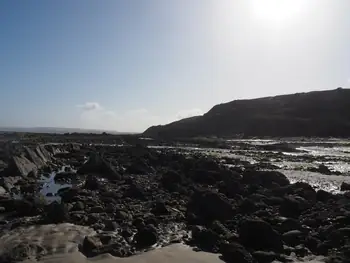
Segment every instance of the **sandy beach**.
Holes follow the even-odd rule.
[[[176,244],[142,253],[128,258],[120,258],[114,257],[109,254],[102,255],[89,259],[79,252],[79,246],[86,235],[92,235],[95,233],[91,228],[66,223],[54,225],[55,224],[28,227],[26,228],[17,228],[0,237],[0,250],[1,254],[5,251],[9,251],[13,248],[21,244],[25,244],[30,248],[36,248],[31,251],[31,258],[23,262],[34,262],[57,263],[61,262],[72,263],[95,262],[104,263],[127,263],[131,262],[136,263],[167,262],[171,263],[180,262],[207,262],[209,263],[222,262],[217,254],[201,252],[195,252],[192,248],[180,244]],[[35,258],[40,257],[39,261]]]
[[[79,252],[77,252],[66,254],[61,254],[53,255],[43,258],[39,261],[31,260],[24,261],[27,263],[35,262],[52,263],[58,263],[62,262],[69,263],[82,263],[86,262],[107,263],[175,263],[182,262],[195,263],[199,262],[206,263],[217,263],[222,262],[217,254],[208,253],[204,252],[195,252],[190,248],[186,246],[179,244],[175,244],[163,248],[157,249],[127,258],[118,258],[114,257],[109,254],[102,255],[89,259]]]

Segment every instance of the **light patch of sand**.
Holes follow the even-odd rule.
[[[1,254],[20,244],[26,243],[40,246],[44,249],[43,253],[47,255],[59,253],[69,253],[78,251],[78,245],[81,244],[86,235],[94,235],[95,231],[87,227],[79,226],[73,224],[65,223],[63,224],[37,225],[24,228],[17,228],[8,232],[3,234],[0,238],[0,254]]]
[[[210,253],[202,252],[197,252],[193,251],[190,247],[183,245],[179,244],[176,244],[158,249],[156,249],[137,255],[126,258],[120,258],[114,257],[109,254],[102,255],[89,259],[88,260],[85,256],[78,252],[72,253],[71,254],[57,255],[49,257],[45,257],[38,262],[45,263],[88,263],[86,262],[95,263],[223,263],[223,261],[219,259],[219,255]],[[29,261],[29,260],[24,263],[32,263],[38,261]]]
[[[59,263],[63,262],[68,263],[223,263],[218,254],[202,252],[196,252],[191,248],[182,244],[175,244],[165,247],[156,249],[126,258],[120,258],[114,257],[109,254],[102,255],[92,258],[86,258],[83,254],[78,251],[78,245],[81,244],[86,235],[93,235],[97,233],[88,227],[86,227],[66,223],[55,225],[41,225],[24,228],[18,228],[10,231],[0,237],[0,253],[9,250],[19,244],[27,243],[40,246],[44,249],[42,253],[39,261],[35,259],[36,255],[32,255],[33,257],[22,262],[25,263]],[[295,260],[295,263],[324,263],[319,258],[311,257],[301,261]]]

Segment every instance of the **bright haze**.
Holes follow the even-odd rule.
[[[86,0],[34,1],[2,0],[0,7],[0,126],[43,127],[66,127],[113,130],[128,132],[140,132],[152,125],[163,124],[186,117],[203,114],[216,104],[242,98],[253,98],[272,95],[349,87],[350,82],[350,1],[344,0],[155,0],[142,1],[130,0],[119,1],[115,0],[95,1]]]

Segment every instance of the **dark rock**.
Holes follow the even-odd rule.
[[[113,231],[117,230],[119,226],[118,223],[112,220],[105,220],[104,223],[105,227],[105,231]]]
[[[342,182],[340,189],[342,191],[350,191],[350,184],[345,182]]]
[[[332,247],[336,248],[344,245],[346,240],[348,240],[350,237],[350,227],[345,227],[343,228],[337,229],[331,232],[331,233],[328,238],[331,242]]]
[[[283,251],[283,244],[281,236],[271,227],[271,225],[264,221],[260,220],[249,219],[243,221],[239,227],[238,234],[239,232],[239,237],[243,245],[250,248],[257,250],[272,251],[279,252]]]
[[[278,255],[274,252],[268,251],[254,251],[252,254],[255,259],[258,263],[270,263],[277,259],[278,259]]]
[[[14,156],[10,158],[9,164],[6,173],[11,176],[22,176],[24,177],[28,175],[31,171],[36,170],[39,168],[32,162],[25,157],[23,156]]]
[[[173,190],[177,190],[177,187],[185,182],[185,180],[184,176],[177,172],[171,170],[162,175],[161,182],[164,188],[165,188],[171,191]]]
[[[220,242],[220,235],[213,231],[213,230],[198,226],[196,226],[192,228],[192,238],[191,242],[197,246],[201,249],[205,251],[214,252],[218,252],[220,245],[219,240]]]
[[[270,151],[287,152],[299,152],[296,148],[296,147],[290,144],[286,143],[276,143],[272,144],[269,144],[260,146],[259,148],[266,151]]]
[[[26,155],[27,159],[34,163],[34,165],[38,168],[40,168],[45,165],[46,162],[47,161],[38,156],[36,152],[28,147],[24,146],[23,148],[24,148]]]
[[[112,214],[116,212],[116,208],[114,204],[112,203],[110,203],[106,205],[105,211],[106,213],[110,213]]]
[[[224,237],[224,239],[228,239],[232,237],[233,236],[229,229],[224,226],[223,224],[218,221],[215,221],[211,224],[210,228],[219,235]]]
[[[60,195],[66,191],[67,191],[72,188],[69,186],[68,187],[64,187],[60,188],[57,192],[58,195]]]
[[[286,176],[283,174],[279,172],[275,171],[247,171],[243,173],[243,177],[242,182],[249,185],[255,184],[260,185],[267,188],[276,188],[276,186],[286,186],[290,184],[290,183]]]
[[[44,168],[46,163],[52,160],[51,155],[46,149],[44,146],[44,145],[41,144],[39,145],[35,148],[35,152],[40,159],[42,160]]]
[[[200,169],[200,168],[193,171],[192,170],[191,178],[193,182],[204,185],[213,185],[217,183],[215,182],[221,181],[221,173],[219,169],[217,167],[216,169],[218,170],[212,170]]]
[[[38,177],[38,171],[39,170],[35,169],[31,171],[30,171],[27,176],[27,177],[31,178],[35,178],[34,179]]]
[[[76,178],[77,174],[73,172],[59,172],[61,173],[57,173],[54,178],[55,181],[69,181],[75,178]]]
[[[75,201],[75,200],[79,195],[79,189],[75,188],[70,188],[70,189],[63,191],[59,192],[60,197],[61,195],[61,200],[66,203],[69,203]]]
[[[137,247],[142,248],[148,247],[153,245],[158,242],[158,237],[156,229],[151,225],[148,225],[143,228],[138,230],[138,231],[135,235],[133,240],[136,242]]]
[[[165,202],[156,202],[154,206],[154,207],[151,212],[156,215],[166,215],[170,213],[168,209],[164,203]]]
[[[95,207],[91,207],[90,210],[91,213],[100,213],[104,212],[104,208],[101,206],[93,206]]]
[[[45,207],[45,219],[46,223],[56,223],[54,224],[66,222],[69,220],[68,207],[63,203],[60,204],[55,201]]]
[[[220,252],[222,253],[222,257],[225,262],[232,263],[254,263],[254,260],[252,256],[244,247],[239,244],[235,243],[231,243],[229,244],[223,245]]]
[[[41,213],[43,209],[43,204],[36,202],[33,200],[22,199],[20,200],[9,199],[5,199],[0,201],[0,206],[5,208],[7,213],[8,212],[16,212],[17,216],[35,216]]]
[[[124,238],[128,238],[132,237],[133,233],[131,229],[127,228],[128,229],[123,229],[122,233],[121,234]]]
[[[290,246],[296,246],[300,244],[303,240],[303,233],[301,231],[297,230],[293,230],[288,232],[287,232],[282,235],[282,237],[285,243],[286,244]]]
[[[20,187],[20,192],[22,193],[26,193],[33,194],[39,189],[39,185],[35,183],[26,183],[28,184],[22,185]]]
[[[138,174],[145,175],[151,173],[149,172],[153,172],[153,170],[143,159],[139,158],[136,158],[126,169],[126,173],[131,174]]]
[[[96,177],[97,176],[92,175],[88,175],[85,182],[84,187],[85,189],[94,190],[98,190],[100,187],[100,183]]]
[[[113,237],[110,235],[100,235],[99,237],[101,242],[102,242],[103,245],[107,245],[108,244],[112,241]]]
[[[85,207],[84,203],[80,201],[79,201],[75,203],[74,204],[71,210],[72,211],[84,211]]]
[[[128,220],[132,220],[132,218],[128,212],[127,211],[119,210],[117,211],[116,211],[115,215],[115,219],[124,221],[125,220],[130,221]]]
[[[299,196],[286,196],[280,208],[280,214],[283,216],[295,218],[299,217],[301,213],[309,208],[310,208],[310,204],[303,198]]]
[[[323,190],[318,190],[316,194],[316,199],[321,202],[327,202],[333,199],[333,194]]]
[[[88,256],[93,254],[93,252],[94,250],[99,248],[102,246],[102,242],[101,241],[98,237],[94,236],[86,236],[84,239],[81,249],[84,254]]]
[[[86,222],[88,225],[92,225],[97,223],[100,219],[99,214],[89,214],[88,213]]]
[[[15,185],[22,177],[16,176],[18,177],[14,176],[10,176],[8,177],[0,177],[0,184],[3,188],[9,192],[10,192],[12,188],[13,189]]]
[[[133,183],[130,184],[128,189],[125,193],[125,197],[135,198],[136,199],[143,200],[147,200],[147,196],[145,191],[142,187],[137,184],[133,182]]]
[[[223,175],[223,181],[220,185],[219,187],[219,191],[224,194],[228,197],[233,198],[237,197],[237,195],[241,195],[245,193],[245,189],[241,182],[241,177],[238,173],[234,172],[233,172],[228,175]]]
[[[304,242],[307,248],[311,250],[314,253],[316,253],[317,249],[320,245],[321,241],[315,237],[311,236],[307,236],[309,237],[306,237],[305,242]]]
[[[328,253],[333,247],[333,246],[330,241],[326,241],[321,243],[317,246],[316,251],[316,252],[318,255],[322,255],[324,256],[328,255]]]
[[[326,165],[322,164],[320,164],[317,171],[322,174],[329,175],[333,174],[332,173]]]
[[[302,244],[295,246],[294,252],[295,252],[297,256],[302,258],[303,257],[308,256],[306,255],[310,254],[310,251]]]
[[[216,220],[224,220],[231,219],[235,213],[234,209],[228,200],[223,196],[217,193],[210,191],[200,191],[196,191],[192,196],[187,209],[187,215],[192,213],[198,216],[200,220],[208,222]]]
[[[116,180],[120,180],[121,179],[121,175],[114,169],[110,163],[109,163],[102,157],[97,153],[91,153],[91,154],[88,160],[82,167],[78,169],[77,173],[80,174],[98,174],[110,179]]]
[[[280,232],[284,233],[295,230],[300,230],[302,229],[302,225],[301,224],[298,220],[292,218],[288,218],[282,222],[279,228],[281,230]]]
[[[243,214],[250,214],[262,209],[266,208],[266,204],[265,204],[262,202],[252,200],[248,198],[245,198],[240,204],[238,207],[239,212]]]

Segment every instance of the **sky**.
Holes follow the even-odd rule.
[[[239,99],[245,99],[282,94],[350,87],[350,0],[103,0],[63,0],[57,1],[35,0],[30,1],[14,0],[1,0],[0,5],[0,126],[37,127],[61,127],[99,129],[127,132],[141,132],[152,125],[165,124],[182,118],[203,114],[217,104]]]

